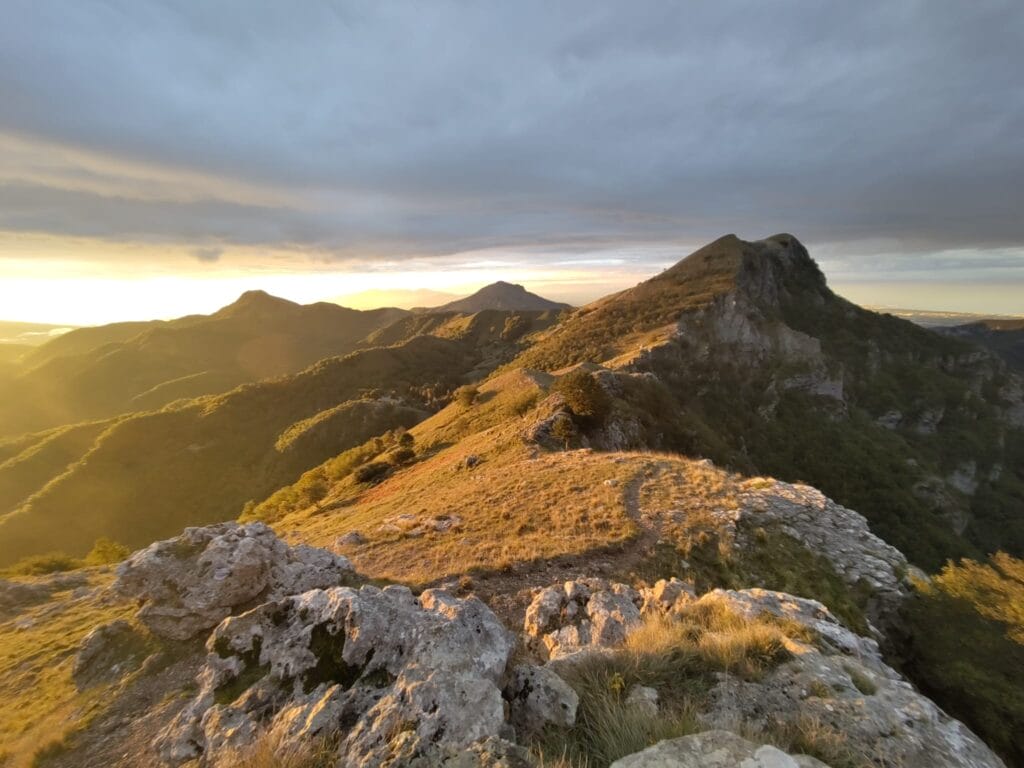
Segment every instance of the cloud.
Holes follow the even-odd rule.
[[[216,247],[203,247],[192,250],[192,256],[200,262],[210,263],[217,262],[223,254],[223,249]]]
[[[264,1],[109,0],[101,4],[15,0],[6,6],[0,37],[0,230],[203,247],[204,242],[292,249],[323,258],[395,259],[495,247],[558,244],[586,249],[596,244],[700,242],[731,230],[749,238],[787,229],[810,243],[843,249],[883,240],[925,264],[939,250],[1014,248],[1024,243],[1024,94],[1018,74],[1024,70],[1024,6],[1014,0],[823,4],[815,2],[685,4],[655,0],[638,10],[616,2],[517,3],[513,4],[306,2],[298,5]]]

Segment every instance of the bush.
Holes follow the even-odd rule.
[[[59,551],[26,557],[6,569],[6,573],[13,575],[43,575],[74,570],[83,566],[83,562]]]
[[[370,462],[359,467],[354,471],[353,476],[356,481],[360,483],[368,483],[380,480],[384,478],[390,470],[390,464],[383,462]]]
[[[475,401],[479,393],[478,388],[474,385],[465,385],[457,389],[455,393],[455,399],[458,404],[463,407],[470,407]]]
[[[596,427],[603,423],[611,408],[610,398],[593,375],[580,368],[563,376],[554,383],[552,391],[562,395],[578,424],[585,427]]]
[[[1024,731],[1024,562],[998,552],[987,564],[964,559],[960,564],[949,563],[929,584],[919,584],[917,594],[908,606],[907,621],[910,637],[908,671],[913,680],[941,706],[970,727],[1011,765],[1024,765],[1024,745],[1018,736]]]
[[[388,462],[394,466],[399,466],[407,463],[413,460],[416,456],[415,451],[409,447],[399,447],[392,450],[387,456]]]
[[[124,545],[105,537],[97,539],[92,549],[85,559],[86,564],[91,565],[105,565],[118,563],[128,558],[131,554],[131,550]]]

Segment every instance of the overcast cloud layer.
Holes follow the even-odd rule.
[[[0,32],[0,231],[180,245],[197,269],[235,245],[293,249],[318,258],[390,259],[502,246],[608,247],[620,242],[698,242],[732,231],[751,238],[785,230],[833,252],[903,254],[925,270],[958,262],[1020,274],[1024,227],[1024,3],[953,0],[828,3],[819,2],[312,2],[102,0],[4,0]]]

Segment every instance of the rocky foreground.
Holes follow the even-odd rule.
[[[659,642],[663,657],[703,686],[690,700],[688,732],[610,762],[614,768],[689,766],[789,767],[867,765],[919,768],[1004,765],[975,735],[918,692],[884,661],[876,639],[851,632],[819,602],[761,589],[713,590],[699,596],[691,583],[675,578],[640,588],[596,578],[581,578],[535,591],[520,631],[513,631],[481,600],[433,588],[416,595],[406,587],[362,585],[346,560],[328,551],[285,544],[264,524],[197,528],[138,552],[120,566],[114,591],[143,602],[137,620],[144,628],[122,621],[97,628],[82,645],[75,671],[83,688],[129,672],[124,649],[144,647],[140,636],[147,633],[168,644],[206,636],[205,654],[192,695],[128,764],[236,766],[249,749],[272,736],[276,750],[289,752],[316,744],[338,766],[504,766],[561,765],[542,745],[556,738],[571,744],[575,730],[593,728],[594,692],[579,682],[604,673],[599,692],[634,722],[653,725],[676,716],[681,679],[662,678],[661,687],[631,682]],[[674,650],[664,644],[666,636],[689,644]]]

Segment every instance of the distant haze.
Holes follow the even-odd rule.
[[[789,230],[806,243],[840,292],[869,304],[973,312],[1024,313],[1024,46],[1024,5],[1016,0],[961,2],[820,3],[809,0],[691,4],[654,0],[635,6],[608,0],[471,4],[452,1],[416,3],[124,0],[103,3],[11,1],[4,5],[0,50],[0,318],[76,324],[211,311],[252,287],[307,303],[379,291],[399,296],[417,290],[464,295],[497,279],[521,284],[542,295],[576,304],[636,283],[727,231],[750,240]]]

